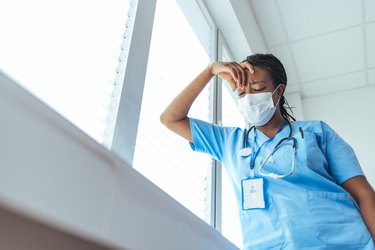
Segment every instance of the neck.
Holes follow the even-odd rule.
[[[274,114],[274,115],[268,123],[262,126],[255,127],[268,137],[270,138],[276,135],[277,132],[282,123],[283,123],[284,119],[279,112],[278,112]]]

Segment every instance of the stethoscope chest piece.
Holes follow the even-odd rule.
[[[243,157],[246,157],[251,155],[252,153],[252,148],[244,147],[246,148],[242,148],[239,152],[239,155]]]

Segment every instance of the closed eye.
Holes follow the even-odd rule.
[[[252,89],[255,91],[261,91],[265,89],[266,87],[259,89]]]
[[[263,80],[259,81],[254,81],[249,83],[252,85],[252,89],[256,92],[261,91],[265,89],[266,89],[267,85],[265,85],[266,81]]]

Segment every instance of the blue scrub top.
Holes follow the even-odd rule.
[[[364,175],[353,150],[335,131],[322,121],[299,121],[291,123],[293,134],[297,141],[297,147],[294,173],[286,178],[278,179],[264,177],[265,209],[242,210],[241,180],[249,178],[250,174],[250,157],[243,157],[238,154],[243,147],[243,141],[246,133],[246,129],[219,126],[189,117],[193,141],[191,145],[193,150],[206,153],[223,164],[231,180],[235,193],[240,217],[245,249],[359,249],[374,250],[375,246],[370,234],[360,214],[358,206],[352,196],[339,185],[355,176]],[[290,140],[279,148],[264,166],[263,171],[281,174],[288,173],[291,167],[293,154]],[[276,144],[283,138],[289,135],[290,130],[287,126],[275,136],[273,140],[263,146],[255,161],[255,178],[260,177],[258,170],[263,161],[271,154]],[[269,138],[258,130],[253,129],[250,133],[246,144],[257,149]]]

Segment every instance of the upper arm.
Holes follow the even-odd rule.
[[[190,142],[193,142],[193,140],[190,125],[188,116],[183,119],[178,121],[167,123],[165,124],[167,128],[179,135],[181,136]]]
[[[225,149],[226,141],[228,134],[228,129],[211,123],[196,119],[186,117],[184,119],[170,123],[164,123],[169,129],[181,136],[189,141],[192,148],[195,151],[207,153],[217,160],[222,161]]]

